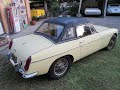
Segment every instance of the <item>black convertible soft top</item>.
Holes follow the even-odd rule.
[[[45,21],[46,22],[54,23],[57,24],[61,24],[67,26],[74,26],[87,23],[90,23],[90,21],[83,18],[73,17],[54,17],[56,18],[51,18]]]
[[[53,38],[48,35],[38,32],[40,33],[38,33],[36,34],[40,34],[50,39],[56,43],[61,41],[63,36],[65,33],[67,29],[68,28],[74,26],[72,27],[76,27],[78,25],[90,23],[90,21],[83,18],[73,17],[53,17],[55,18],[50,18],[44,21],[43,23],[52,23],[62,25],[64,26],[64,29],[58,38],[56,39]],[[35,32],[36,33],[37,29]]]

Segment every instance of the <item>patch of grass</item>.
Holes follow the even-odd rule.
[[[0,89],[3,90],[119,90],[120,88],[120,35],[117,41],[117,43],[115,47],[112,51],[106,51],[102,50],[95,53],[73,64],[70,70],[66,76],[58,80],[52,80],[48,79],[45,75],[26,80],[22,78],[21,77],[20,75],[14,72],[14,68],[12,67],[10,63],[8,63],[7,58],[6,56],[0,56]]]
[[[67,81],[71,84],[70,86],[78,90],[78,89],[81,90],[119,90],[120,88],[120,39],[118,39],[116,46],[112,51],[104,51],[102,50],[89,56],[85,58],[80,61],[79,61],[75,64],[73,66],[71,69],[72,69],[68,75],[69,80]]]

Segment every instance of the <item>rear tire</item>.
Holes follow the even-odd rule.
[[[48,73],[49,78],[54,79],[55,80],[60,78],[64,76],[65,74],[66,76],[66,74],[69,70],[72,62],[70,58],[68,57],[64,57],[57,59],[51,66]]]
[[[115,35],[113,35],[109,42],[109,43],[105,49],[109,51],[113,49],[116,43],[117,36]]]

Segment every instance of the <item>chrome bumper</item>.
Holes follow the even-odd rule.
[[[21,73],[23,78],[27,79],[32,78],[37,75],[37,72],[29,74],[25,74],[25,73],[23,69],[19,69],[19,73]]]
[[[16,71],[22,74],[22,77],[26,79],[32,78],[37,75],[37,72],[32,73],[30,74],[26,74],[24,70],[21,68],[19,64],[14,62],[14,60],[12,60],[12,55],[11,54],[13,53],[8,52],[8,58],[13,66],[18,69]]]

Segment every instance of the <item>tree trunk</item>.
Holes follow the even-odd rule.
[[[48,11],[47,2],[44,0],[44,7],[47,18],[49,14]]]

